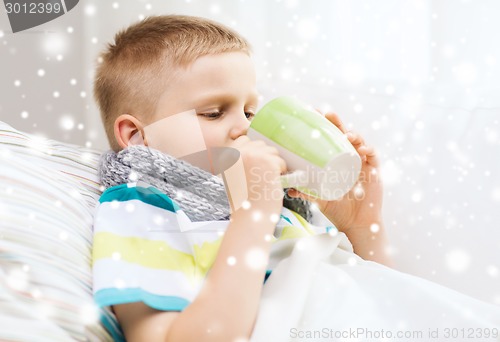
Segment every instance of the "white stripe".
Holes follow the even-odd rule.
[[[125,201],[116,201],[100,203],[96,211],[96,215],[94,228],[95,232],[100,231],[105,231],[127,235],[131,233],[136,236],[141,236],[141,234],[148,234],[151,232],[160,233],[169,232],[171,233],[180,231],[177,215],[173,212],[148,204],[136,199]]]
[[[293,226],[299,227],[305,230],[304,226],[301,223],[295,216],[288,208],[283,207],[282,211],[282,215],[289,219],[292,223]],[[287,222],[286,221],[287,225],[291,225]]]
[[[100,232],[109,232],[120,236],[129,237],[136,237],[146,239],[152,241],[164,241],[171,247],[186,253],[192,254],[192,250],[191,245],[196,244],[200,245],[206,242],[213,242],[221,237],[229,225],[229,221],[211,221],[197,222],[193,223],[197,228],[183,232],[179,229],[179,215],[169,211],[143,202],[139,200],[130,200],[123,202],[116,201],[101,203],[95,212],[94,225],[94,234]]]
[[[122,260],[100,259],[93,266],[93,293],[105,288],[140,288],[152,294],[167,296],[176,296],[184,298],[190,301],[198,294],[203,278],[197,283],[193,284],[182,272],[178,271],[151,269],[137,264],[133,264]]]

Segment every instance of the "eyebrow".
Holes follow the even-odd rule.
[[[235,96],[229,94],[223,93],[213,93],[202,97],[196,100],[196,102],[195,102],[197,106],[207,102],[216,101],[231,101],[235,99]],[[247,99],[248,102],[252,102],[257,103],[258,101],[258,94],[256,93],[251,93]]]

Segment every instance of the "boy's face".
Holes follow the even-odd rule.
[[[243,52],[230,52],[221,54],[202,56],[185,69],[178,69],[175,75],[160,98],[152,122],[164,121],[176,122],[171,119],[177,114],[192,110],[188,115],[197,119],[180,120],[183,126],[166,124],[161,126],[161,134],[165,137],[179,135],[179,129],[190,134],[184,134],[181,142],[177,140],[178,144],[169,144],[166,152],[176,156],[176,145],[199,144],[200,138],[204,140],[205,147],[231,147],[235,139],[246,134],[248,128],[257,108],[258,97],[256,89],[256,76],[254,67],[250,57]],[[201,133],[203,137],[196,137]]]

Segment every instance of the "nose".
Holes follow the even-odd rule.
[[[246,135],[249,127],[250,126],[250,122],[247,118],[245,113],[243,112],[237,115],[236,114],[237,118],[232,127],[230,135],[233,140],[243,135]]]

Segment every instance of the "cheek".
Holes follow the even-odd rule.
[[[212,124],[214,125],[204,125],[204,127],[202,127],[204,140],[205,144],[207,148],[222,145],[222,144],[224,140],[224,133],[222,129],[221,128],[222,125]]]

